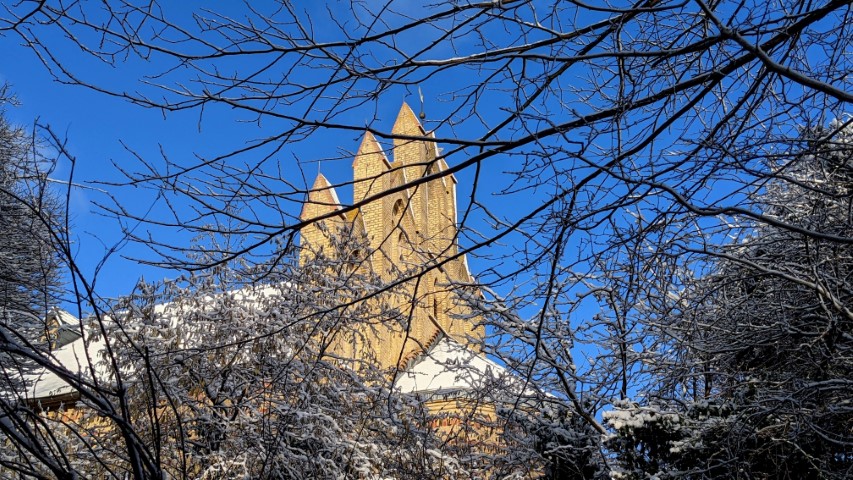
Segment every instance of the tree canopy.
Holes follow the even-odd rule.
[[[850,473],[850,295],[849,288],[851,75],[853,12],[846,0],[707,1],[645,0],[634,3],[519,0],[418,4],[402,1],[267,2],[205,7],[144,0],[81,2],[23,0],[0,11],[0,35],[26,45],[59,84],[92,91],[174,118],[191,112],[200,129],[224,120],[230,133],[212,150],[201,144],[195,155],[170,155],[168,144],[153,153],[129,144],[101,211],[122,226],[127,239],[150,249],[140,261],[200,274],[243,262],[257,280],[291,265],[283,253],[295,248],[300,229],[335,216],[352,214],[376,197],[369,197],[315,219],[298,217],[310,185],[304,172],[321,159],[351,159],[365,130],[389,147],[419,140],[436,141],[446,170],[431,164],[378,197],[455,176],[466,198],[457,218],[459,251],[479,267],[466,299],[481,315],[490,335],[485,352],[536,388],[550,392],[555,405],[536,418],[505,411],[505,419],[519,418],[514,433],[530,442],[514,459],[548,459],[546,470],[580,476],[843,477]],[[333,302],[342,309],[398,284],[375,285],[346,284],[346,294],[311,300],[304,320],[321,321]],[[425,128],[421,135],[398,135],[385,126],[383,101],[396,109],[403,97],[414,105]],[[198,256],[195,245],[178,240],[199,235],[217,237],[216,255]],[[427,261],[405,274],[414,282],[442,264]],[[126,204],[121,192],[150,192],[151,203]],[[127,423],[126,443],[136,445],[129,415],[112,412]],[[97,319],[103,305],[85,300]],[[209,350],[228,352],[231,343],[221,342]],[[351,189],[349,178],[331,186]]]
[[[7,85],[0,88],[0,233],[0,305],[5,312],[21,312],[42,315],[54,304],[59,272],[58,261],[51,232],[53,224],[57,221],[58,204],[45,185],[49,164],[38,151],[39,145],[23,128],[9,123],[5,116],[5,108],[13,101]]]
[[[851,236],[850,172],[853,159],[853,128],[836,121],[827,128],[802,130],[802,152],[794,161],[780,166],[779,178],[767,183],[755,196],[765,214],[814,234],[758,223],[732,233],[742,235],[717,254],[711,272],[687,285],[678,297],[678,305],[655,326],[661,341],[661,358],[657,368],[656,406],[664,408],[648,425],[631,425],[628,419],[654,416],[654,410],[629,408],[614,417],[622,430],[636,429],[626,451],[633,455],[636,447],[658,465],[644,465],[645,472],[668,468],[682,476],[734,477],[743,471],[757,477],[846,478],[852,470],[848,430],[853,421],[850,405],[851,343],[850,289],[851,245],[838,240]]]

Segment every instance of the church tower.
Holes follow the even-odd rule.
[[[432,132],[426,132],[411,108],[404,102],[392,129],[393,145],[390,161],[372,133],[366,131],[353,162],[353,205],[358,207],[345,215],[336,213],[342,206],[334,189],[323,175],[318,175],[303,208],[301,219],[307,222],[322,217],[321,222],[313,222],[302,230],[303,261],[314,252],[322,250],[331,251],[330,234],[333,226],[349,226],[344,230],[367,237],[368,250],[357,268],[368,269],[386,284],[403,281],[391,296],[390,302],[405,320],[402,324],[375,325],[362,337],[369,342],[380,366],[385,368],[402,367],[411,359],[422,353],[438,338],[447,336],[478,351],[484,334],[483,326],[471,319],[470,310],[460,301],[462,290],[473,282],[464,255],[459,255],[456,210],[456,180],[452,174],[424,181],[426,177],[446,171],[447,163],[437,156],[437,147]],[[348,351],[358,358],[358,348],[340,348],[338,352]]]

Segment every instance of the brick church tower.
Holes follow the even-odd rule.
[[[422,353],[440,337],[448,337],[477,351],[484,335],[483,327],[471,318],[470,310],[460,302],[460,286],[473,283],[464,255],[459,255],[457,222],[456,181],[452,174],[418,184],[418,179],[447,169],[446,161],[437,157],[437,147],[432,132],[426,132],[410,107],[404,102],[392,130],[394,137],[391,163],[373,134],[366,132],[353,162],[353,204],[359,207],[344,214],[334,214],[343,208],[335,190],[322,174],[318,174],[301,214],[303,222],[326,215],[326,219],[304,227],[301,233],[303,258],[321,250],[331,251],[329,232],[344,226],[354,235],[365,235],[369,250],[358,268],[369,269],[386,284],[406,279],[395,291],[392,302],[407,321],[406,326],[378,325],[362,336],[362,342],[369,342],[379,364],[382,368],[403,367],[409,360]],[[362,349],[356,344],[339,342],[334,347],[339,354],[358,358]],[[399,188],[395,193],[381,194]]]

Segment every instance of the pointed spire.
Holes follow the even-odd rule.
[[[353,162],[353,175],[354,179],[353,196],[354,202],[359,202],[369,195],[378,193],[386,188],[387,178],[381,178],[390,168],[390,164],[381,146],[372,133],[367,130]]]
[[[313,194],[314,198],[321,204],[325,206],[331,207],[337,210],[341,208],[341,204],[337,194],[334,188],[328,180],[322,173],[319,172],[309,195],[309,199],[311,199]]]
[[[393,134],[401,135],[420,136],[424,135],[425,131],[423,127],[414,112],[408,104],[404,102],[399,112],[392,130]],[[395,138],[395,144],[399,141]]]
[[[353,166],[356,166],[363,158],[376,154],[380,154],[387,164],[387,159],[381,146],[372,133],[368,131],[366,131],[360,146],[353,161]]]
[[[316,178],[311,189],[313,191],[328,189],[331,185],[325,176],[318,170],[318,173]]]
[[[301,216],[302,220],[313,218],[327,212],[338,210],[342,208],[339,199],[335,190],[327,179],[322,173],[318,173],[313,185],[309,191],[307,200],[303,205]]]

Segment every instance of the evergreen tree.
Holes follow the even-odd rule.
[[[31,314],[42,319],[48,308],[55,304],[54,295],[58,280],[58,263],[51,231],[56,213],[56,203],[46,188],[46,173],[41,168],[45,163],[41,157],[33,140],[23,129],[8,122],[2,107],[12,102],[6,86],[0,89],[0,306],[7,316]]]
[[[648,474],[678,478],[848,478],[853,472],[851,429],[853,425],[853,383],[853,290],[849,289],[853,271],[853,209],[853,127],[836,121],[829,128],[804,132],[792,161],[773,166],[774,177],[757,196],[769,221],[749,226],[745,237],[718,252],[713,271],[685,288],[659,333],[666,338],[668,364],[682,363],[678,373],[663,376],[662,387],[652,395],[662,400],[655,406],[628,405],[608,414],[608,421],[618,434],[612,446],[620,455],[626,475],[639,478]]]

